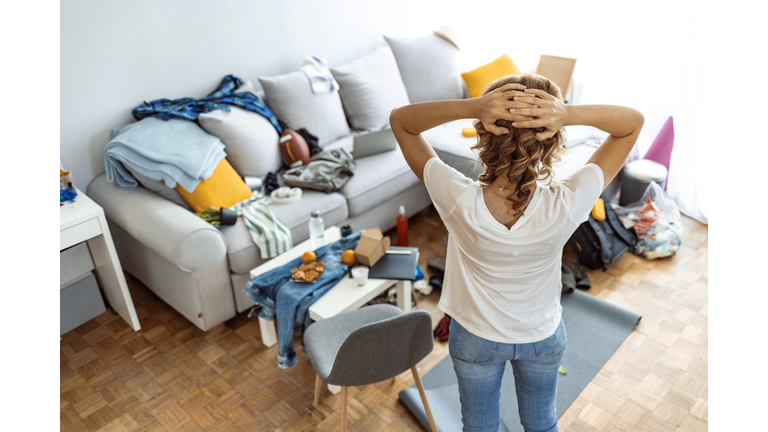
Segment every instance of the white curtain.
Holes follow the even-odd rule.
[[[644,114],[646,122],[637,144],[640,155],[644,155],[669,115],[674,118],[675,139],[669,174],[667,193],[676,201],[682,212],[704,223],[708,220],[707,195],[707,176],[703,165],[706,151],[703,110],[700,97],[704,88],[702,70],[710,67],[708,55],[714,7],[712,3],[692,0],[673,2],[559,2],[529,3],[506,1],[468,1],[443,1],[419,22],[419,31],[448,25],[457,31],[461,48],[460,65],[462,71],[467,71],[493,60],[504,53],[508,53],[523,72],[534,72],[541,54],[577,58],[574,80],[574,104],[616,104],[636,108]]]

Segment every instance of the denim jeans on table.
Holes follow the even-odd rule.
[[[500,401],[502,378],[507,360],[512,365],[520,418],[526,432],[546,432],[559,431],[555,403],[556,390],[559,370],[567,344],[566,332],[562,319],[553,335],[541,341],[531,343],[515,344],[498,343],[473,335],[452,318],[449,330],[449,350],[458,379],[464,431],[498,431],[501,419]]]
[[[257,303],[249,315],[257,314],[265,320],[277,320],[278,348],[278,367],[287,368],[296,364],[296,355],[293,343],[293,335],[300,335],[311,322],[308,312],[309,307],[328,291],[335,286],[347,272],[347,266],[341,263],[341,255],[346,249],[354,250],[362,234],[362,230],[315,250],[317,261],[323,261],[324,269],[315,283],[299,282],[292,280],[290,270],[302,264],[300,256],[284,265],[251,279],[247,284],[243,292]]]

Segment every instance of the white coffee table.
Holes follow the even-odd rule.
[[[393,286],[397,288],[397,306],[406,313],[411,311],[411,302],[412,292],[411,280],[369,279],[367,283],[361,287],[355,286],[352,278],[345,276],[340,281],[309,308],[309,315],[312,320],[317,321],[357,309]],[[268,271],[286,264],[311,249],[309,239],[258,267],[249,272],[252,279]],[[274,346],[277,342],[275,322],[266,320],[259,316],[259,325],[263,343],[269,347]],[[325,229],[324,236],[325,245],[334,242],[341,238],[339,227],[335,226]],[[334,393],[338,392],[339,387],[328,385],[329,389]]]

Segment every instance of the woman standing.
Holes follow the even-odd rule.
[[[446,270],[439,308],[451,316],[449,349],[458,378],[464,431],[498,431],[500,420],[500,389],[506,361],[512,362],[521,422],[526,431],[558,431],[555,400],[558,371],[567,344],[560,304],[562,248],[580,223],[585,222],[598,197],[622,167],[641,130],[644,116],[629,107],[599,105],[564,105],[559,88],[551,81],[534,73],[500,78],[487,86],[479,98],[418,103],[395,109],[389,121],[406,161],[425,186],[450,235],[447,248]],[[472,117],[479,136],[475,148],[485,171],[475,182],[443,163],[420,133],[447,122]],[[551,181],[553,164],[559,160],[565,140],[562,129],[569,124],[594,126],[610,134],[583,168],[559,182]]]

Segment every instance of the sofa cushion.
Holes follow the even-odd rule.
[[[420,182],[407,164],[398,146],[395,150],[355,160],[357,165],[353,176],[339,192],[346,198],[350,217],[354,217],[366,212],[380,203],[394,197],[415,184]]]
[[[175,188],[170,188],[162,181],[151,179],[134,170],[125,164],[125,167],[136,179],[143,187],[168,200],[192,212],[192,209]]]
[[[389,116],[392,110],[410,103],[395,59],[389,46],[386,45],[363,57],[330,70],[339,85],[341,98],[351,128],[357,130],[377,131],[389,125]]]
[[[237,107],[232,105],[230,111],[216,110],[199,115],[198,122],[205,131],[217,137],[224,143],[228,161],[237,172],[242,176],[264,177],[268,172],[280,169],[283,163],[280,156],[278,143],[279,137],[277,131],[270,121],[260,114]],[[236,92],[250,92],[254,94],[258,94],[249,80]]]
[[[475,162],[477,158],[476,153],[470,148],[477,143],[477,137],[464,137],[461,130],[466,127],[473,127],[473,120],[469,119],[463,119],[441,125],[427,131],[422,134],[427,141],[433,148],[442,161],[454,168],[469,178],[476,180],[478,175],[484,172],[484,168],[480,164]]]
[[[497,79],[512,74],[521,74],[519,69],[509,55],[505,53],[500,57],[489,63],[481,66],[476,69],[460,74],[465,82],[471,97],[479,97],[486,86]]]
[[[182,197],[190,206],[194,212],[198,213],[210,208],[229,208],[251,197],[253,193],[228,162],[226,158],[222,158],[213,173],[210,177],[200,182],[193,191],[187,191],[178,183],[176,189]]]
[[[464,84],[460,74],[458,62],[458,49],[452,44],[443,38],[434,34],[425,36],[402,38],[384,37],[387,43],[391,48],[398,65],[410,102],[415,103],[429,101],[455,99],[462,99],[464,94]]]
[[[285,204],[272,204],[271,208],[275,214],[291,231],[293,243],[295,245],[309,239],[308,223],[312,210],[318,210],[326,228],[346,220],[348,216],[347,203],[344,197],[337,193],[326,193],[304,189],[301,201]],[[230,269],[233,273],[242,274],[248,273],[254,268],[264,262],[259,251],[241,217],[239,217],[236,224],[231,226],[220,226],[219,230],[223,233],[227,243],[227,251]]]
[[[273,77],[258,78],[265,92],[265,102],[279,119],[295,130],[306,128],[309,132],[318,137],[318,144],[322,146],[349,134],[350,130],[347,122],[338,91],[329,92],[318,94],[313,94],[307,75],[299,71]]]

